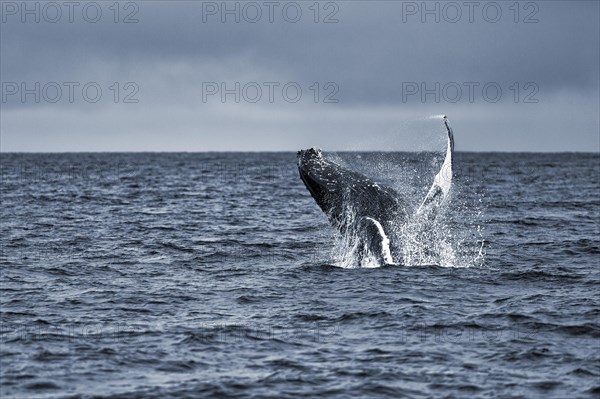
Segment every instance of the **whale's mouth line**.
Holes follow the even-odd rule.
[[[297,152],[298,161],[297,163],[299,172],[301,179],[315,200],[322,194],[319,191],[320,184],[311,177],[309,172],[310,168],[310,162],[322,162],[324,161],[321,150],[315,147],[313,147],[307,150],[301,150]],[[314,155],[310,153],[312,151]]]
[[[307,174],[301,168],[300,170],[300,175],[301,179],[313,197],[314,199],[316,195],[316,193],[312,186],[307,180]]]

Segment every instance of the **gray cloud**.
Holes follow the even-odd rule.
[[[314,23],[313,2],[297,2],[304,13],[298,23],[289,23],[278,11],[288,3],[278,3],[272,24],[268,20],[263,2],[257,2],[264,14],[258,23],[234,22],[230,14],[226,23],[211,14],[204,23],[202,10],[209,2],[135,2],[137,23],[114,23],[110,4],[98,2],[104,14],[98,23],[89,23],[76,13],[72,24],[64,17],[57,23],[20,22],[19,15],[3,15],[0,43],[2,47],[1,67],[2,83],[59,82],[97,83],[103,90],[102,100],[92,104],[81,98],[53,103],[10,96],[2,104],[2,150],[185,150],[294,149],[299,146],[318,145],[334,149],[418,149],[422,144],[408,143],[411,132],[399,132],[403,127],[433,114],[448,113],[463,132],[457,148],[467,150],[598,150],[599,42],[599,4],[593,1],[555,1],[520,3],[518,21],[509,2],[480,2],[470,23],[465,2],[452,2],[464,13],[456,24],[446,21],[456,14],[441,14],[438,24],[430,14],[424,24],[419,14],[405,15],[406,7],[421,7],[423,2],[320,2],[319,23]],[[263,97],[255,104],[242,100],[237,105],[230,94],[223,105],[218,94],[202,102],[204,82],[226,83],[229,88],[255,81],[263,88]],[[303,89],[299,103],[288,103],[278,89],[292,81]],[[139,103],[123,104],[126,82],[137,84]],[[274,102],[268,102],[264,82],[279,82]],[[325,96],[333,92],[327,82],[335,83],[337,104],[322,103]],[[482,91],[488,84],[492,98],[498,86],[503,92],[497,103]],[[503,12],[497,23],[488,22],[496,4]],[[449,3],[429,2],[427,6],[450,12]],[[322,23],[323,18],[335,9],[338,23]],[[421,88],[437,88],[438,102],[434,93],[421,98]],[[114,103],[112,83],[117,82],[121,101]],[[531,12],[538,23],[523,23]],[[314,102],[314,82],[319,89],[319,102]],[[407,96],[406,89],[418,87],[419,93]],[[468,81],[475,90],[469,102]],[[455,104],[457,87],[463,92]],[[380,140],[364,140],[365,133]],[[126,16],[124,1],[119,18]],[[482,15],[484,6],[492,11]]]

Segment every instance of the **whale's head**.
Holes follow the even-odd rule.
[[[297,152],[299,166],[303,163],[309,163],[315,161],[319,161],[323,159],[322,152],[319,148],[313,147],[305,150],[301,150]]]

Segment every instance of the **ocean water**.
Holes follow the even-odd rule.
[[[339,239],[299,179],[293,153],[118,154],[1,154],[0,391],[1,398],[90,397],[150,398],[217,397],[340,397],[501,397],[580,398],[600,396],[600,156],[596,154],[490,154],[456,153],[453,194],[445,216],[426,239],[411,246],[403,266],[358,268],[340,252]],[[436,157],[397,153],[375,154],[332,154],[332,156],[403,192],[412,206],[422,199],[436,172]]]

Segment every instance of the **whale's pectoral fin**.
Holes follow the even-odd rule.
[[[357,228],[357,231],[359,239],[359,254],[362,259],[369,255],[375,258],[379,265],[393,264],[393,260],[390,249],[390,241],[385,232],[380,222],[370,217],[362,217],[359,221]]]
[[[444,115],[444,123],[446,127],[448,136],[447,145],[447,149],[445,159],[440,170],[436,175],[433,183],[429,191],[424,200],[418,209],[416,214],[420,214],[433,208],[443,202],[444,199],[448,197],[452,183],[453,173],[453,161],[454,141],[452,128],[450,126],[447,117]]]

